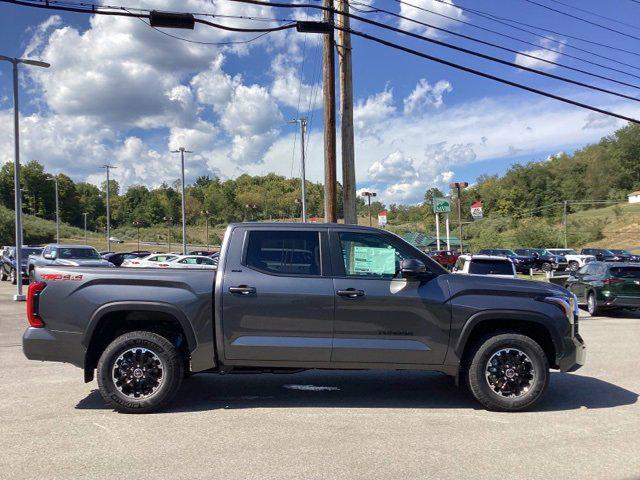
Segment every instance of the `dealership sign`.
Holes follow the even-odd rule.
[[[378,225],[384,227],[387,223],[387,211],[385,210],[383,210],[378,213]]]
[[[451,204],[450,199],[446,198],[433,198],[433,209],[434,213],[447,213],[451,211]]]
[[[478,220],[483,218],[482,203],[481,201],[477,201],[472,204],[471,205],[471,209],[470,207],[472,217],[474,220]]]

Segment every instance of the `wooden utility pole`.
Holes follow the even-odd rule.
[[[344,30],[350,29],[349,10],[349,0],[338,0],[338,10],[342,13],[339,17],[339,24],[343,29],[339,30],[338,37],[339,77],[340,85],[341,143],[342,174],[343,182],[343,208],[345,224],[357,224],[356,198],[355,161],[353,119],[352,61],[351,37],[349,32]]]
[[[335,61],[333,48],[334,44],[334,34],[332,28],[331,33],[324,35],[323,56],[323,89],[324,111],[324,151],[325,173],[324,200],[325,222],[335,223],[337,221],[336,182],[336,124],[335,101]],[[324,11],[324,21],[332,25],[334,21],[333,6],[333,0],[323,0],[323,4],[328,10]]]

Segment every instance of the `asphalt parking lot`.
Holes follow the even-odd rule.
[[[0,479],[131,479],[457,479],[461,478],[584,479],[640,479],[640,314],[618,314],[613,318],[582,318],[581,331],[588,345],[587,366],[573,374],[554,373],[546,396],[536,411],[514,414],[494,413],[483,410],[448,378],[437,374],[406,372],[335,372],[317,371],[288,375],[199,375],[186,380],[171,410],[153,415],[123,415],[106,408],[94,382],[84,385],[81,370],[69,365],[26,361],[21,352],[21,335],[25,327],[25,304],[11,301],[14,286],[2,281],[0,291]]]

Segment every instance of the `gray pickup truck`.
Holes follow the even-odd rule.
[[[548,384],[550,368],[573,372],[585,362],[585,345],[578,332],[578,312],[575,297],[562,287],[541,282],[450,274],[430,258],[392,233],[372,228],[331,224],[288,224],[246,223],[230,225],[225,234],[217,272],[196,270],[108,269],[82,267],[38,267],[28,292],[28,328],[23,337],[23,350],[28,359],[69,362],[83,369],[86,383],[96,376],[101,394],[115,409],[124,412],[150,412],[165,406],[178,390],[185,374],[200,372],[227,373],[268,372],[291,373],[306,369],[382,369],[438,371],[465,381],[474,397],[489,410],[520,411],[538,402]]]

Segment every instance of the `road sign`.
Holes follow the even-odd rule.
[[[451,203],[450,199],[446,198],[433,198],[433,209],[434,213],[447,213],[451,211]]]
[[[378,225],[384,227],[387,223],[387,211],[385,210],[383,210],[378,213]]]
[[[481,201],[477,201],[472,204],[470,209],[472,217],[474,220],[478,220],[483,218],[482,202]]]

